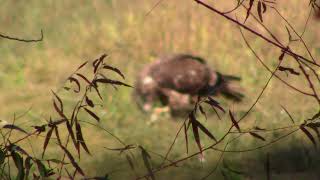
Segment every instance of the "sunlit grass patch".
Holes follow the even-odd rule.
[[[52,107],[51,89],[56,90],[62,88],[66,79],[83,61],[91,59],[102,53],[109,54],[107,62],[121,69],[125,75],[127,84],[134,85],[136,75],[144,65],[152,61],[159,55],[170,53],[191,53],[204,57],[212,68],[227,74],[241,76],[246,97],[243,102],[237,104],[220,97],[216,98],[228,111],[228,106],[234,113],[236,118],[241,117],[256,99],[271,74],[260,64],[244,43],[236,26],[209,12],[192,2],[177,4],[177,2],[165,1],[146,17],[146,13],[151,9],[153,2],[141,1],[121,1],[98,1],[83,3],[71,1],[61,3],[31,1],[27,3],[6,2],[1,8],[0,24],[4,27],[2,32],[24,37],[37,37],[42,29],[44,30],[44,41],[36,44],[23,44],[4,40],[0,41],[1,62],[0,67],[0,86],[1,118],[11,121],[14,113],[22,113],[32,107],[25,117],[15,123],[26,128],[33,125],[45,122],[54,111]],[[104,100],[101,107],[95,111],[101,118],[99,125],[115,134],[129,144],[141,145],[160,154],[165,154],[184,118],[175,119],[162,115],[157,122],[149,125],[150,115],[140,111],[132,97],[133,88],[122,88],[118,90],[108,87],[102,91]],[[291,112],[296,123],[300,123],[315,112],[315,103],[309,98],[290,90],[276,79],[272,79],[256,106],[240,126],[245,129],[255,125],[265,129],[291,124],[291,120],[280,106],[283,106]],[[111,152],[102,147],[116,148],[119,144],[103,130],[86,124],[84,130],[85,137],[95,156],[84,156],[83,161],[84,168],[92,175],[101,174],[122,168],[130,169],[124,158],[119,156],[116,152]],[[164,171],[162,179],[176,177],[177,179],[196,178],[199,174],[204,175],[213,168],[213,164],[217,162],[218,156],[215,151],[207,156],[208,161],[202,164],[195,158],[185,163],[183,167]],[[245,33],[251,45],[261,56],[266,64],[273,70],[277,65],[280,51],[251,35]],[[202,117],[198,119],[217,137],[221,137],[231,123],[227,113],[219,120],[213,112],[208,115],[208,120]],[[298,30],[302,29],[302,24],[307,14],[303,10],[307,5],[299,1],[293,1],[281,10],[291,22],[296,22]],[[312,21],[305,35],[306,41],[317,59],[320,54],[318,40],[320,36],[319,29],[320,24]],[[229,162],[234,169],[242,168],[241,162],[253,158],[248,167],[254,167],[261,162],[265,154],[259,152],[237,155]],[[304,134],[297,134],[293,139],[284,141],[279,148],[288,151],[298,142],[310,145]],[[181,134],[169,158],[174,159],[186,156],[184,139]],[[284,73],[278,73],[282,78],[305,91],[309,86],[303,82],[301,77],[288,76]],[[235,148],[256,146],[257,140],[246,135],[230,147]],[[271,26],[272,31],[278,35],[286,37],[284,26]],[[68,93],[60,91],[61,97],[71,106],[75,99]],[[275,19],[271,14],[264,22],[268,25],[274,23]],[[190,149],[196,151],[196,145],[193,141],[193,137],[190,133]],[[85,121],[95,121],[89,116],[81,113],[81,119]],[[48,153],[55,155],[54,142],[49,145]],[[291,156],[296,162],[303,160],[303,155]],[[131,173],[118,175],[114,172],[114,177],[132,177]],[[292,59],[285,59],[284,65],[293,66]],[[211,141],[204,136],[203,145],[210,145]],[[38,141],[33,144],[34,148],[42,147],[42,142]],[[278,133],[270,133],[265,138],[278,137]],[[154,163],[159,165],[161,158],[155,156]],[[292,45],[299,53],[303,48]],[[146,172],[140,160],[141,173]],[[259,172],[263,172],[263,165],[259,164]],[[229,4],[221,1],[220,6],[228,6]],[[288,153],[279,153],[279,157]],[[277,6],[282,7],[283,1]]]

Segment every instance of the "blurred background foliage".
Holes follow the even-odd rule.
[[[42,42],[28,44],[0,39],[0,104],[0,119],[12,121],[14,113],[20,114],[31,108],[28,114],[14,123],[26,129],[31,129],[31,125],[44,123],[53,112],[51,96],[51,90],[61,89],[66,79],[82,62],[96,58],[103,53],[109,54],[107,62],[121,69],[126,76],[126,83],[134,84],[136,75],[147,63],[151,62],[159,55],[175,53],[190,53],[205,58],[210,66],[223,73],[237,75],[242,78],[241,84],[244,88],[246,97],[242,103],[236,104],[217,96],[224,107],[232,109],[238,117],[254,102],[270,75],[247,48],[236,25],[231,23],[191,1],[164,1],[150,12],[157,0],[133,0],[55,1],[51,0],[43,1],[32,0],[26,1],[15,1],[1,0],[0,15],[1,33],[24,38],[35,38],[40,36],[40,29],[44,30],[44,38]],[[103,92],[104,106],[95,112],[102,117],[101,125],[128,143],[139,144],[159,154],[165,154],[179,126],[179,119],[172,119],[167,116],[160,117],[159,121],[147,126],[150,116],[139,111],[132,97],[132,88],[121,88],[117,91],[107,87]],[[285,106],[297,122],[309,117],[316,111],[316,102],[289,89],[278,80],[273,79],[263,96],[247,119],[240,126],[244,128],[254,125],[265,128],[280,127],[290,124],[290,120],[280,105]],[[100,129],[88,125],[83,132],[94,156],[86,156],[80,160],[86,172],[91,175],[104,174],[111,171],[111,179],[123,179],[134,175],[128,171],[116,171],[129,168],[125,158],[102,147],[116,148],[119,144],[111,137]],[[283,141],[282,145],[265,149],[275,154],[271,156],[273,171],[279,171],[278,178],[303,177],[315,178],[316,158],[306,163],[305,152],[311,144],[301,133]],[[181,168],[171,168],[158,175],[163,179],[193,179],[209,172],[214,166],[220,154],[212,151],[206,155],[206,162],[201,164],[197,158],[189,160]],[[225,159],[234,168],[246,172],[250,171],[253,177],[264,176],[263,162],[265,157],[265,150],[241,154],[228,154]],[[276,7],[294,26],[301,33],[309,11],[308,1],[290,0],[292,1],[277,1]],[[261,56],[266,64],[273,69],[276,67],[280,50],[270,46],[260,39],[246,32],[246,37],[254,48]],[[304,37],[313,55],[318,59],[320,54],[320,23],[312,17]],[[264,17],[264,24],[272,30],[283,42],[287,42],[287,34],[284,23],[269,9]],[[218,138],[231,123],[226,114],[220,122],[213,112],[207,121],[202,121]],[[308,91],[308,86],[300,76],[288,76],[284,73],[278,73],[281,77],[298,87]],[[260,143],[249,136],[244,136],[231,146],[237,148],[251,147]],[[182,136],[178,141],[170,158],[173,159],[185,156],[185,144]],[[234,6],[238,1],[212,1],[215,7],[226,10]],[[67,93],[61,91],[61,96],[68,104],[74,102],[74,97]],[[250,17],[247,22],[253,28],[264,33],[263,29]],[[301,44],[296,43],[291,47],[303,55],[307,55]],[[40,140],[32,143],[32,149],[35,153],[42,148]],[[49,155],[60,156],[54,149],[55,144],[50,142]],[[228,170],[230,178],[239,179],[247,178],[247,175],[232,174]],[[293,68],[298,68],[289,57],[283,63]],[[245,19],[245,10],[237,11],[237,16],[241,19]],[[279,136],[277,133],[265,134],[266,139]],[[159,164],[161,158],[154,155],[153,159],[155,164]],[[83,120],[94,122],[89,116],[83,115]],[[209,139],[204,139],[204,144],[210,144]],[[142,165],[139,171],[146,172]],[[191,143],[196,151],[195,143]],[[222,177],[218,172],[215,176]]]

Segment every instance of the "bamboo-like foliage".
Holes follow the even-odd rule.
[[[262,96],[273,78],[277,78],[290,89],[309,97],[318,103],[320,110],[320,98],[316,86],[320,79],[317,73],[320,67],[319,61],[311,53],[303,39],[304,30],[300,35],[295,29],[275,7],[276,1],[258,0],[238,0],[236,6],[230,11],[222,12],[211,5],[199,0],[195,0],[203,9],[219,15],[237,26],[248,48],[270,73],[270,76],[256,99],[246,112],[240,117],[220,104],[213,96],[199,96],[192,111],[188,113],[177,132],[165,155],[159,155],[164,161],[156,168],[152,162],[153,152],[140,145],[127,144],[118,137],[107,131],[111,135],[123,145],[118,148],[105,148],[111,151],[117,151],[125,156],[128,165],[135,175],[134,179],[156,179],[158,173],[167,168],[175,168],[182,162],[196,156],[202,157],[205,151],[214,150],[222,153],[216,166],[206,176],[198,178],[205,179],[217,171],[219,164],[229,171],[243,173],[229,167],[222,157],[226,153],[237,153],[253,151],[267,147],[295,133],[303,133],[316,148],[319,144],[320,136],[319,130],[320,124],[320,112],[314,112],[313,116],[305,119],[302,123],[298,124],[286,108],[281,106],[293,123],[285,127],[279,127],[272,129],[261,127],[243,128],[244,120],[250,113]],[[83,132],[83,124],[79,116],[80,112],[86,113],[94,121],[100,122],[101,119],[94,109],[100,104],[91,97],[93,92],[102,102],[101,90],[102,86],[111,86],[116,89],[122,86],[131,88],[131,86],[124,82],[125,76],[120,70],[107,64],[105,60],[108,56],[104,54],[92,61],[87,61],[80,65],[67,79],[72,87],[65,86],[64,90],[69,91],[80,97],[71,110],[67,110],[64,101],[57,92],[52,91],[52,107],[55,114],[51,116],[46,124],[34,126],[31,133],[13,123],[4,125],[1,130],[2,143],[0,147],[0,155],[1,179],[10,179],[13,175],[18,179],[27,179],[31,177],[39,179],[53,176],[58,179],[66,178],[75,179],[81,177],[85,179],[109,179],[107,174],[102,177],[88,177],[85,170],[79,164],[81,153],[91,154],[90,149],[85,140],[86,136]],[[278,60],[276,68],[272,70],[264,64],[259,55],[254,51],[246,37],[244,30],[267,42],[270,46],[274,46],[280,49],[281,53],[276,56]],[[231,125],[223,135],[218,138],[213,130],[207,128],[199,119],[202,114],[207,120],[207,113],[204,106],[209,106],[220,119],[220,115],[228,112]],[[274,13],[286,22],[287,42],[281,42],[263,23],[267,11]],[[240,137],[246,134],[264,144],[246,149],[228,149],[229,142],[227,138],[235,134]],[[19,142],[26,141],[30,136],[44,136],[41,158],[32,156],[25,148],[20,146]],[[172,160],[168,158],[179,135],[184,135],[187,155],[183,158]],[[285,73],[289,76],[302,76],[308,86],[308,91],[299,89],[277,75],[277,72]],[[62,159],[50,158],[44,159],[49,142],[53,139],[54,134],[56,141],[56,147],[62,151]],[[245,22],[251,17],[262,26],[269,36],[264,35],[256,30],[249,27]],[[299,43],[307,50],[308,56],[301,55],[289,47],[294,41]],[[137,151],[146,169],[145,174],[137,174],[137,158],[132,154]],[[44,38],[41,30],[41,38],[37,40],[29,40],[0,35],[1,38],[25,42],[38,42]],[[270,157],[267,153],[265,164],[266,175],[267,179],[271,179]],[[230,15],[236,12],[243,7],[247,12],[243,14],[244,22],[237,19]],[[192,142],[187,136],[191,133],[198,151],[190,154],[189,147]],[[271,131],[279,131],[281,135],[272,139],[266,138],[264,134]],[[314,10],[319,11],[319,2],[315,0],[310,0],[310,12]],[[298,69],[282,65],[283,61],[293,61],[298,65]],[[109,71],[119,76],[122,80],[111,79],[103,73]],[[21,133],[25,136],[17,140],[12,141],[12,133]],[[213,142],[209,146],[203,147],[203,138],[208,138]],[[11,174],[10,164],[14,164],[17,170],[17,174]],[[67,137],[62,137],[60,131],[62,127],[67,129]],[[90,74],[84,74],[79,71],[85,68],[90,69]],[[32,167],[37,168],[31,176],[30,172]],[[225,144],[224,149],[217,146]],[[76,154],[70,149],[76,149]],[[306,28],[308,24],[308,18],[305,27]],[[156,3],[157,7],[161,0]],[[224,175],[225,171],[220,171]],[[233,141],[238,139],[234,137]]]

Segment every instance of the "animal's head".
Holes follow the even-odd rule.
[[[152,107],[152,103],[157,99],[157,84],[151,76],[147,75],[145,76],[139,76],[136,83],[135,91],[134,96],[136,101],[141,109],[145,111],[150,111]]]

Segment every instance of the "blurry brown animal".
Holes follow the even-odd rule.
[[[190,108],[194,102],[198,95],[214,95],[221,94],[236,101],[241,101],[243,95],[240,93],[239,86],[235,86],[230,82],[234,80],[240,81],[240,78],[233,76],[224,75],[211,69],[202,58],[190,55],[180,54],[159,58],[151,64],[145,66],[138,75],[135,87],[135,96],[142,109],[146,111],[150,111],[154,102],[159,101],[164,105],[168,105],[171,111],[182,111]]]
[[[320,20],[320,8],[318,8],[317,10],[316,8],[315,16],[317,20]]]

